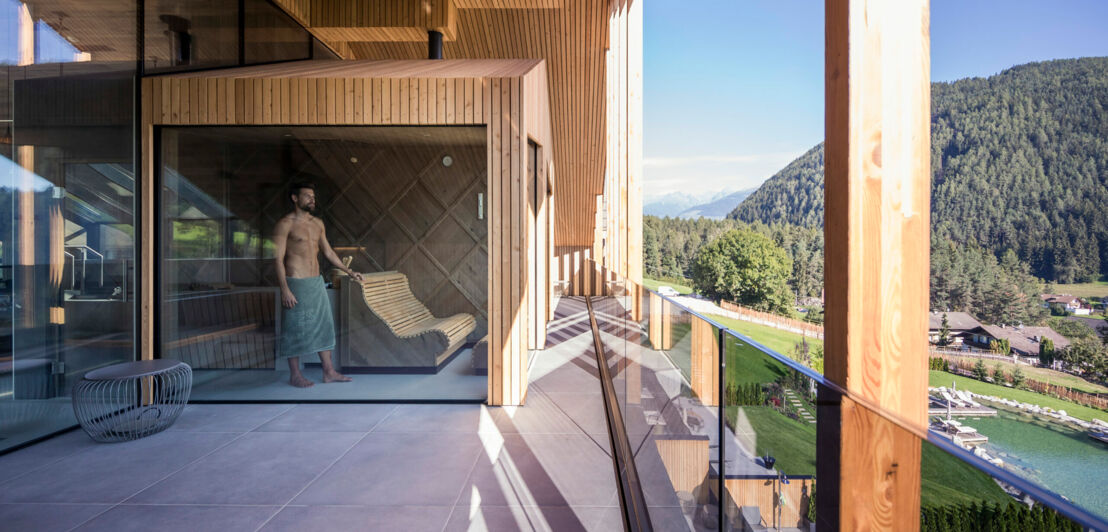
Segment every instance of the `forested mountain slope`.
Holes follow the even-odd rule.
[[[971,78],[949,83],[932,83],[932,240],[978,245],[999,257],[1010,248],[1035,276],[1064,283],[1092,280],[1108,273],[1108,58],[1086,58],[1027,64],[1015,67],[988,78]],[[742,221],[817,226],[823,223],[823,147],[821,143],[777,173],[728,216]]]

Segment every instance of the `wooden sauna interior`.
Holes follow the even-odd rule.
[[[163,128],[163,236],[175,230],[177,238],[163,238],[169,263],[163,274],[168,296],[163,305],[163,323],[176,325],[166,337],[166,349],[197,368],[273,368],[277,278],[268,239],[277,220],[291,210],[287,192],[293,182],[308,182],[316,185],[318,216],[324,221],[329,241],[339,255],[352,257],[351,268],[363,272],[398,271],[408,277],[413,294],[437,317],[463,313],[475,316],[477,327],[467,340],[470,344],[487,334],[487,217],[478,212],[487,188],[487,163],[484,127],[447,127],[289,127],[241,127]],[[197,242],[180,237],[206,230],[206,249],[195,249]],[[345,309],[336,306],[337,322]]]
[[[308,61],[148,77],[143,80],[143,178],[151,185],[170,174],[162,170],[172,160],[196,159],[190,164],[211,165],[216,157],[227,157],[230,175],[243,177],[242,182],[230,180],[226,171],[211,184],[263,206],[234,213],[232,218],[257,220],[249,229],[265,236],[280,213],[289,180],[288,169],[322,176],[317,193],[332,245],[343,255],[355,256],[354,270],[400,271],[409,277],[414,294],[439,318],[460,312],[472,313],[479,323],[469,340],[487,337],[488,403],[523,404],[528,349],[542,348],[552,299],[553,201],[557,190],[551,170],[554,152],[545,61],[520,60],[362,61]],[[192,268],[194,280],[222,274],[236,287],[238,278],[272,288],[264,259],[254,258],[222,271],[202,260],[176,266]],[[247,130],[248,144],[273,133],[281,140],[263,146],[232,148],[228,139],[171,153],[165,135],[194,135],[198,132],[232,133]],[[165,232],[164,220],[172,202],[150,192],[161,187],[145,187],[143,230]],[[162,271],[161,324],[183,320],[164,305],[167,291],[218,289],[202,281],[190,288],[181,275]],[[381,134],[405,149],[380,153]],[[144,342],[154,338],[150,314],[144,311]],[[160,349],[171,348],[175,339],[162,327]],[[167,257],[164,243],[159,251],[149,247],[145,257]],[[153,260],[143,263],[147,281],[155,277]],[[428,132],[447,137],[451,142],[426,142]],[[157,223],[152,214],[156,201],[164,212]],[[273,173],[267,165],[279,164],[283,173]],[[396,180],[399,175],[418,176],[418,180]],[[142,294],[153,294],[154,285],[147,285]],[[144,295],[144,309],[153,301]],[[362,137],[345,137],[350,130]]]

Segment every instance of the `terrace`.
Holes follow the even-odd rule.
[[[621,527],[622,517],[588,316],[580,300],[562,300],[550,331],[550,347],[534,356],[527,407],[492,408],[477,404],[190,404],[170,430],[126,444],[96,444],[78,429],[0,458],[0,529],[37,531],[158,529],[163,530],[347,530],[371,528],[386,530],[613,530]]]

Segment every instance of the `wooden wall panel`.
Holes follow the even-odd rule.
[[[893,3],[870,0],[829,0],[826,5],[826,272],[827,283],[825,336],[826,376],[860,398],[896,416],[925,434],[926,428],[928,282],[929,278],[930,108],[928,0],[911,0]],[[838,529],[918,530],[920,486],[920,442],[916,436],[879,420],[873,412],[844,403],[841,408],[841,449],[823,449],[822,453],[838,451],[841,478]],[[820,455],[820,463],[835,463],[836,457]]]
[[[528,266],[538,263],[529,256],[533,236],[526,215],[526,143],[529,136],[543,144],[546,162],[560,150],[545,127],[550,123],[549,109],[532,110],[550,103],[540,95],[546,64],[536,60],[488,61],[397,61],[303,62],[145,78],[143,110],[143,177],[146,191],[153,191],[153,126],[190,124],[281,125],[485,124],[488,141],[488,185],[486,202],[489,225],[489,405],[521,405],[526,398],[527,356],[531,328],[544,331],[547,317],[528,313]],[[153,323],[149,321],[153,291],[154,251],[150,239],[145,240],[142,278],[144,284],[142,341],[144,357],[153,357]],[[448,92],[437,89],[450,78],[464,87],[460,100],[455,93],[453,104],[463,106],[466,112],[439,115],[438,109],[448,107]],[[149,192],[144,199],[143,235],[152,235],[156,224],[151,216],[154,196]],[[357,86],[369,92],[359,97],[370,102],[371,113],[354,111]],[[235,88],[222,95],[219,90],[221,80]],[[214,78],[216,95],[209,93]],[[551,285],[548,279],[541,279],[541,286]],[[534,124],[526,120],[531,112]]]
[[[724,484],[732,500],[728,508],[740,508],[744,506],[754,506],[758,508],[762,522],[761,525],[769,529],[808,529],[807,512],[809,498],[814,488],[815,482],[812,478],[790,478],[790,484],[784,484],[772,478],[726,478]],[[778,505],[778,494],[783,495],[788,504]],[[736,520],[740,517],[735,515],[730,517]],[[776,515],[780,509],[780,520]],[[918,521],[919,515],[912,516]],[[711,483],[714,491],[716,483]]]
[[[719,481],[709,478],[710,452],[710,441],[706,436],[701,439],[655,439],[654,442],[671,484],[672,488],[675,492],[688,492],[692,494],[697,502],[703,504],[708,503],[712,492],[710,485]]]
[[[704,405],[714,406],[719,404],[719,338],[717,330],[709,323],[699,318],[690,315],[691,323],[691,373],[690,378],[692,390]]]
[[[608,20],[612,7],[603,1],[581,0],[513,0],[492,2],[462,1],[456,7],[455,39],[444,42],[444,57],[452,59],[507,59],[526,58],[545,59],[547,63],[547,93],[551,95],[550,104],[553,141],[559,148],[553,155],[557,174],[564,186],[555,199],[558,212],[567,214],[555,219],[555,237],[557,245],[591,245],[593,241],[594,197],[603,193],[606,155],[605,49],[608,44]],[[361,40],[340,42],[349,46],[349,59],[423,59],[427,53],[427,42],[377,42]],[[335,49],[339,41],[328,41]]]

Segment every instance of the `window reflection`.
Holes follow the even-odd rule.
[[[133,24],[118,23],[135,19],[135,3],[123,1],[92,5],[43,1],[31,4],[10,0],[0,0],[0,450],[74,424],[68,396],[72,384],[90,369],[133,358],[134,219],[134,63],[136,44]]]

